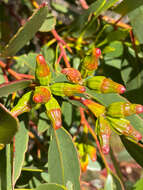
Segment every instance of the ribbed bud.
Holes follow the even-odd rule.
[[[50,86],[51,90],[54,95],[63,96],[74,96],[76,94],[84,93],[86,89],[85,87],[77,84],[60,83],[59,83],[56,83]]]
[[[81,102],[96,116],[97,117],[105,113],[105,107],[104,106],[93,101],[89,99],[87,99],[81,98]]]
[[[137,131],[134,128],[130,123],[129,120],[122,118],[118,119],[120,118],[113,118],[107,117],[111,124],[113,129],[116,133],[120,135],[124,135],[130,139],[135,140],[133,141],[138,141],[142,139],[142,135]]]
[[[101,50],[98,48],[94,48],[92,52],[92,55],[89,56],[89,55],[84,58],[81,68],[81,74],[83,78],[85,78],[94,74],[94,71],[97,69],[98,65],[98,60],[101,54]]]
[[[125,87],[122,85],[115,82],[110,79],[106,78],[103,76],[95,76],[91,78],[87,80],[86,79],[85,85],[91,89],[93,89],[101,93],[117,93],[121,94],[125,92]]]
[[[138,114],[143,112],[143,106],[139,104],[133,104],[125,102],[115,102],[113,103],[108,106],[106,114],[112,117],[120,117],[129,116],[133,114]]]
[[[30,111],[32,107],[31,106],[32,91],[31,91],[27,93],[22,96],[19,100],[15,107],[14,106],[12,110],[11,111],[11,112],[13,116],[17,116],[25,112],[29,112]]]
[[[110,149],[109,142],[110,137],[111,133],[111,127],[109,122],[102,116],[100,116],[97,122],[98,122],[97,129],[96,128],[97,132],[99,138],[103,153],[106,154],[108,154]]]
[[[36,66],[35,75],[36,79],[39,84],[44,85],[44,86],[49,84],[51,78],[51,74],[50,69],[45,60],[43,56],[43,54],[42,56],[41,54],[37,56],[36,59]]]
[[[96,161],[97,157],[96,152],[96,148],[94,146],[90,145],[88,145],[88,150],[87,150],[90,157],[92,161]]]
[[[54,129],[56,130],[60,128],[61,127],[62,127],[61,113],[61,109],[57,101],[54,97],[50,97],[52,98],[45,104],[46,110],[47,115],[51,121],[52,124]]]
[[[36,86],[35,89],[33,97],[33,101],[36,103],[40,103],[41,104],[46,103],[50,100],[51,96],[51,92],[49,88],[50,87],[42,86]]]
[[[76,84],[81,83],[82,80],[81,75],[79,71],[73,68],[64,68],[61,72],[66,75],[68,80],[74,83],[78,83]]]

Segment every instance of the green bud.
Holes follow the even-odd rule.
[[[19,100],[15,107],[13,107],[13,109],[11,111],[12,115],[17,116],[25,112],[29,112],[31,109],[31,103],[32,99],[31,101],[32,93],[32,91],[29,91],[29,92],[23,95]]]
[[[46,110],[47,115],[51,121],[52,124],[54,129],[56,130],[60,128],[61,127],[62,127],[61,113],[61,109],[57,101],[54,97],[50,97],[52,98],[45,104]]]
[[[95,76],[91,78],[90,78],[85,81],[85,85],[91,89],[93,89],[97,91],[97,92],[104,93],[117,93],[121,94],[125,92],[125,87],[122,85],[115,82],[110,79],[106,78],[103,76]]]
[[[50,100],[51,96],[51,92],[49,87],[45,86],[36,86],[35,89],[33,96],[33,101],[36,103],[41,103],[39,104],[46,103]]]
[[[113,103],[108,106],[106,114],[112,117],[122,117],[129,116],[133,114],[138,114],[143,112],[143,106],[139,104],[133,104],[126,102],[115,102]]]
[[[35,73],[36,81],[41,85],[45,86],[49,85],[51,77],[51,74],[50,69],[45,60],[43,56],[44,55],[38,55],[36,58],[36,68]]]
[[[59,96],[72,96],[76,94],[84,93],[86,89],[84,88],[86,87],[77,84],[61,83],[56,83],[52,85],[51,84],[50,88],[53,94]]]

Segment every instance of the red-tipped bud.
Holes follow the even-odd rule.
[[[88,145],[88,153],[92,161],[96,161],[97,157],[96,152],[96,148],[94,146],[90,145]]]
[[[85,81],[85,85],[91,89],[93,89],[97,91],[97,92],[104,93],[117,93],[121,94],[125,92],[125,87],[122,85],[115,82],[110,79],[106,78],[103,76],[95,76]]]
[[[143,111],[143,106],[138,104],[133,104],[126,102],[115,102],[113,103],[108,106],[106,114],[112,117],[120,117],[129,116],[133,114],[135,114],[142,113]]]
[[[97,121],[97,124],[96,129],[100,142],[102,150],[104,154],[108,154],[110,149],[109,147],[110,147],[109,143],[111,132],[110,123],[102,116],[101,115]]]
[[[86,90],[87,89],[83,86],[77,84],[75,85],[76,84],[61,83],[56,83],[50,86],[51,90],[54,95],[63,96],[74,96],[76,94],[80,94],[85,92]]]
[[[81,98],[81,102],[96,116],[97,117],[105,113],[105,107],[104,106],[93,101],[89,99],[87,99]]]
[[[107,117],[111,124],[113,129],[114,129],[115,133],[116,132],[120,135],[124,135],[129,139],[135,141],[139,142],[137,141],[141,140],[142,137],[140,133],[134,129],[134,128],[130,123],[129,121],[123,118],[119,118],[121,119]]]
[[[51,97],[51,93],[49,88],[44,86],[37,86],[35,89],[33,97],[33,101],[36,103],[41,103],[39,104],[47,103],[49,101]]]
[[[43,56],[43,54],[42,56],[41,54],[37,56],[36,59],[36,66],[35,75],[36,79],[39,84],[44,85],[44,86],[49,84],[51,77],[50,69],[45,60]]]
[[[81,75],[79,71],[73,68],[64,68],[61,72],[67,76],[68,80],[74,83],[81,83],[82,80]]]
[[[45,104],[46,110],[47,115],[51,121],[52,124],[54,129],[56,130],[60,128],[61,127],[62,127],[61,113],[61,109],[57,101],[54,97],[50,97],[52,98]]]
[[[101,56],[101,50],[99,48],[95,48],[93,51],[93,55],[98,58]]]

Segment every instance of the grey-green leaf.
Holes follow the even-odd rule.
[[[52,140],[50,144],[48,156],[49,163],[48,164],[48,169],[50,177],[50,181],[53,183],[58,183],[65,186],[68,182],[69,180],[73,185],[73,189],[76,190],[80,190],[80,185],[79,180],[80,174],[80,170],[78,158],[76,150],[71,138],[71,137],[68,133],[64,128],[57,129],[59,130],[54,131]]]
[[[18,132],[15,136],[15,154],[14,169],[14,183],[16,183],[16,181],[20,175],[21,171],[25,156],[25,152],[26,152],[28,145],[28,141],[29,137],[28,134],[28,130],[26,129],[23,121],[21,121],[20,124],[20,128]]]
[[[35,34],[39,29],[43,23],[46,18],[48,11],[47,5],[42,7],[36,10],[33,14],[27,21],[17,32],[11,39],[8,44],[8,46],[7,44],[2,52],[2,56],[14,56],[28,41],[32,39]]]
[[[37,187],[35,190],[67,190],[65,186],[54,183],[46,183],[44,184],[43,184]]]
[[[31,86],[29,85],[33,82],[30,80],[22,79],[22,80],[10,82],[8,83],[4,83],[0,85],[0,97],[4,96],[8,96],[7,95],[19,90],[23,89],[29,86]]]
[[[39,30],[41,32],[48,32],[55,28],[56,23],[56,19],[52,14],[48,14],[46,18],[46,19],[42,25]]]
[[[18,130],[19,126],[19,124],[18,119],[13,116],[12,115],[9,110],[7,110],[1,103],[0,106],[0,143],[2,144],[6,144],[10,143],[12,139]]]

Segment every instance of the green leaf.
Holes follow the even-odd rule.
[[[14,92],[25,88],[29,86],[31,86],[29,85],[33,82],[31,80],[23,79],[22,80],[16,81],[11,82],[2,84],[0,86],[0,97],[5,96]]]
[[[39,133],[43,133],[45,131],[50,128],[50,124],[48,123],[48,119],[46,113],[44,112],[42,113],[41,113],[39,118],[38,125],[38,131]]]
[[[121,139],[124,145],[128,152],[135,160],[139,165],[143,167],[143,155],[142,157],[143,153],[143,146],[139,144],[133,143],[135,142],[130,141],[123,136],[121,136]]]
[[[108,174],[107,178],[105,183],[104,190],[114,190],[115,188],[114,182],[111,174]]]
[[[33,14],[27,21],[24,26],[21,27],[14,36],[5,47],[3,51],[2,52],[2,56],[12,56],[16,54],[28,41],[32,39],[35,34],[39,29],[44,21],[47,15],[48,11],[47,5],[36,10]]]
[[[76,150],[72,141],[71,137],[68,133],[64,128],[57,129],[59,130],[54,131],[52,140],[50,144],[48,155],[48,159],[49,161],[48,165],[48,169],[50,177],[50,181],[53,183],[58,183],[66,186],[69,180],[73,185],[73,189],[76,190],[80,190],[79,175],[80,177],[80,169],[77,154]]]
[[[137,38],[142,45],[143,41],[143,37],[142,33],[143,29],[143,22],[142,24],[143,16],[143,4],[142,2],[142,6],[141,6],[133,11],[128,15],[130,19],[132,27],[133,27],[133,30]]]
[[[39,30],[41,32],[48,32],[55,28],[56,23],[56,19],[52,14],[48,14],[46,18],[46,19],[42,25]]]
[[[72,106],[69,102],[63,101],[62,106],[62,114],[64,118],[64,122],[69,126],[71,125],[72,119]]]
[[[67,13],[68,11],[68,9],[62,4],[52,2],[52,7],[56,10],[63,13]]]
[[[91,90],[87,89],[86,92],[94,99],[100,103],[105,106],[107,106],[114,102],[128,102],[128,100],[127,99],[123,97],[118,94],[114,93],[116,94],[101,94],[97,93],[93,90]],[[136,130],[138,130],[143,136],[143,121],[141,117],[135,114],[126,118],[129,120]]]
[[[10,145],[6,145],[6,147],[2,150],[0,152],[0,190],[12,190],[11,179],[11,154]]]
[[[120,14],[125,15],[136,9],[142,5],[143,5],[143,1],[141,0],[135,0],[137,1],[131,0],[124,0],[113,10],[116,12]]]
[[[61,185],[54,183],[47,183],[43,184],[37,187],[35,190],[67,190],[66,187],[65,187],[62,185]]]
[[[143,184],[143,178],[142,178],[138,180],[134,186],[134,190],[142,190]]]
[[[10,143],[12,139],[18,130],[19,126],[19,124],[18,119],[13,116],[12,115],[9,110],[7,110],[1,103],[0,106],[0,143],[2,144],[6,144]]]
[[[15,136],[15,154],[14,167],[13,165],[14,169],[14,182],[15,184],[17,180],[20,175],[21,171],[25,156],[25,153],[27,149],[28,145],[28,141],[29,137],[28,134],[28,130],[26,129],[23,121],[21,121],[20,124],[20,128],[18,132]]]

